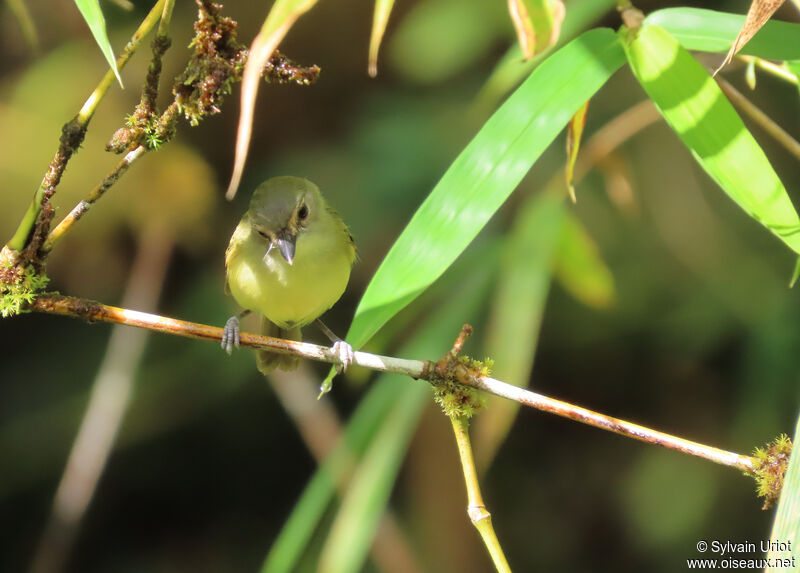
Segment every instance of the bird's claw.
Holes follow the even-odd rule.
[[[331,348],[332,353],[337,356],[336,370],[338,374],[344,373],[347,369],[355,360],[354,352],[352,346],[343,340],[337,340]]]
[[[226,322],[223,331],[221,342],[221,347],[228,353],[226,354],[231,355],[234,345],[237,349],[240,345],[240,324],[238,316],[231,316]]]

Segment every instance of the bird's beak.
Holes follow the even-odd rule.
[[[296,235],[292,234],[288,231],[284,231],[277,236],[275,243],[280,253],[289,265],[292,265],[295,254],[296,240]]]

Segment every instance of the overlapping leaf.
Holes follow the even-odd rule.
[[[662,115],[705,170],[733,200],[753,218],[772,232],[794,251],[800,254],[800,219],[783,185],[763,152],[717,84],[708,73],[669,33],[659,26],[646,23],[639,31],[620,30],[632,70]]]
[[[690,8],[669,8],[650,13],[645,20],[645,26],[656,25],[663,28],[676,39],[685,49],[711,52],[727,52],[736,39],[745,22],[745,16],[704,9]],[[800,25],[774,20],[766,23],[742,49],[740,53],[776,60],[800,60]]]

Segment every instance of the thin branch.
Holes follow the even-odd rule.
[[[110,174],[104,178],[102,182],[90,192],[86,199],[79,202],[71,211],[51,232],[42,246],[41,251],[48,254],[55,245],[72,226],[78,220],[89,211],[91,207],[129,168],[134,162],[148,151],[146,147],[140,145],[125,155]]]
[[[615,418],[520,388],[486,376],[475,376],[466,366],[456,365],[453,370],[456,382],[515,401],[527,406],[622,435],[751,473],[754,466],[754,458],[694,442]],[[220,343],[222,336],[221,328],[106,305],[94,301],[55,294],[46,294],[38,297],[27,309],[32,311],[81,318],[91,322],[96,321],[125,324],[168,334]],[[338,355],[329,348],[312,344],[242,333],[240,337],[240,345],[256,349],[262,348],[279,353],[290,354],[331,364],[338,362]],[[429,361],[410,360],[359,352],[354,353],[354,364],[373,370],[407,375],[416,379],[437,380],[436,365]]]
[[[86,101],[77,116],[63,126],[58,149],[50,163],[47,171],[16,231],[3,250],[20,251],[28,245],[30,236],[39,237],[43,240],[49,229],[54,212],[49,202],[59,183],[70,159],[82,143],[90,120],[99,104],[115,80],[113,71],[109,70]],[[122,69],[141,43],[142,39],[150,32],[159,20],[165,0],[159,0],[136,31],[117,59],[117,70]],[[33,244],[31,251],[26,258],[34,261],[38,260],[38,244]],[[16,258],[5,255],[11,259]]]
[[[450,418],[455,435],[465,480],[468,500],[467,512],[471,521],[479,533],[488,550],[497,571],[503,573],[511,571],[492,524],[491,515],[486,508],[480,489],[477,472],[468,431],[469,421],[466,416],[452,416]]]
[[[780,144],[788,151],[798,159],[800,159],[800,143],[795,139],[779,125],[723,78],[718,75],[715,79],[726,96],[743,112],[761,127]]]

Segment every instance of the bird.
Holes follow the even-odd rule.
[[[239,345],[239,319],[250,312],[261,314],[261,334],[298,341],[302,340],[301,328],[316,320],[325,334],[334,342],[332,349],[338,360],[337,370],[343,371],[352,363],[354,354],[351,346],[337,337],[317,318],[338,301],[346,288],[356,256],[355,244],[346,224],[328,204],[317,186],[307,179],[293,176],[282,176],[269,179],[258,186],[254,191],[247,210],[234,230],[225,254],[226,290],[244,310],[227,320],[220,345],[229,353]],[[257,351],[257,368],[265,375],[276,369],[294,370],[300,362],[297,356],[276,353],[261,349]]]

